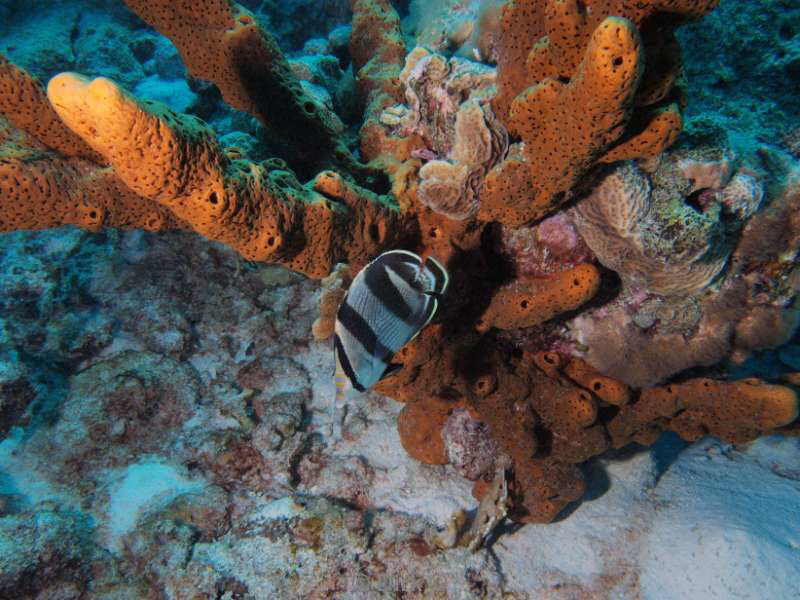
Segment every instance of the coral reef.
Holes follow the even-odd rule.
[[[479,187],[489,169],[505,156],[508,145],[508,138],[504,128],[498,124],[488,103],[494,91],[494,71],[467,60],[455,58],[447,60],[418,47],[409,54],[400,78],[405,86],[408,108],[401,105],[384,110],[381,119],[383,123],[395,126],[394,134],[405,137],[415,134],[421,138],[424,145],[411,153],[428,161],[419,170],[420,181],[417,196],[420,203],[451,219],[460,220],[474,217],[478,210]]]
[[[791,215],[797,199],[795,167],[789,165],[778,169],[773,195],[767,203],[762,176],[746,167],[731,167],[740,160],[723,147],[710,156],[708,147],[669,151],[650,175],[632,164],[622,164],[569,212],[602,263],[620,273],[625,286],[613,301],[577,316],[570,324],[571,335],[584,350],[580,353],[597,369],[635,387],[648,387],[689,368],[714,365],[728,357],[741,363],[755,352],[785,345],[797,329],[797,310],[791,299],[796,295],[797,222]],[[612,212],[601,199],[611,191],[626,191]],[[682,272],[673,276],[661,270],[667,265]],[[665,262],[663,252],[673,252]],[[677,251],[686,247],[686,255]]]
[[[499,42],[498,93],[492,103],[501,121],[525,142],[522,154],[509,158],[488,175],[482,197],[484,216],[515,225],[541,218],[565,201],[582,176],[595,164],[630,158],[654,157],[674,141],[680,129],[680,92],[676,85],[680,68],[680,55],[671,29],[682,21],[701,16],[716,6],[715,0],[636,4],[611,1],[589,8],[581,2],[558,2],[545,5],[531,1],[515,0],[504,11]],[[638,30],[645,21],[649,21],[647,29]],[[521,172],[530,171],[528,181]]]
[[[98,595],[119,586],[119,597],[311,597],[362,592],[426,596],[498,597],[504,586],[501,570],[480,547],[491,542],[506,517],[520,523],[553,522],[577,505],[593,484],[584,463],[634,442],[656,445],[667,431],[693,442],[708,434],[734,444],[773,433],[797,434],[797,377],[780,373],[751,378],[745,365],[769,350],[796,371],[793,335],[798,326],[800,178],[792,149],[745,151],[696,127],[675,147],[686,99],[675,29],[712,11],[717,0],[490,2],[413,3],[406,27],[388,0],[351,0],[352,29],[307,42],[304,57],[287,59],[254,11],[228,0],[193,5],[125,0],[130,10],[173,42],[193,80],[190,115],[139,97],[110,78],[62,72],[43,87],[22,69],[0,58],[0,231],[21,248],[42,244],[25,231],[68,225],[43,252],[81,275],[70,289],[58,268],[37,263],[23,250],[0,251],[0,258],[20,264],[0,293],[0,438],[15,451],[0,456],[19,471],[34,470],[67,507],[83,504],[80,514],[21,499],[41,492],[1,487],[0,502],[23,527],[48,518],[69,543],[56,552],[47,538],[3,573],[0,590],[19,588],[33,597],[68,578],[79,598],[92,571]],[[452,282],[434,321],[394,356],[398,368],[347,410],[341,435],[327,436],[321,420],[331,383],[311,375],[330,366],[321,353],[350,277],[381,251],[400,246],[445,262]],[[147,32],[128,48],[138,63],[128,77],[141,80],[161,60],[164,72],[181,71]],[[214,88],[231,108],[218,132],[195,115],[214,116]],[[117,561],[102,568],[91,562],[104,551]],[[90,250],[109,259],[105,267],[92,267]],[[342,3],[329,3],[332,23],[340,20]],[[358,101],[340,121],[331,111]],[[253,555],[274,557],[246,569]],[[44,574],[28,589],[30,569]]]
[[[707,288],[725,267],[733,245],[726,241],[758,207],[763,197],[763,189],[759,181],[750,175],[739,173],[732,179],[730,173],[714,182],[710,173],[696,173],[701,169],[696,161],[690,166],[683,160],[670,155],[662,159],[658,168],[650,177],[632,163],[626,162],[617,167],[596,186],[588,197],[580,201],[570,212],[581,236],[603,265],[617,272],[632,291],[643,290],[664,296],[685,295]],[[695,195],[697,208],[689,202]]]

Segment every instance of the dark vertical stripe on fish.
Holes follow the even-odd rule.
[[[394,271],[402,276],[415,289],[419,288],[418,281],[419,273],[423,270],[424,266],[421,259],[415,254],[405,251],[395,251],[387,253],[376,259],[375,264],[379,264],[385,267],[391,267]]]
[[[449,282],[449,277],[446,270],[439,261],[432,257],[427,257],[425,264],[426,269],[433,274],[435,281],[434,292],[438,294],[442,294],[445,292]]]
[[[377,337],[375,332],[362,316],[349,305],[346,297],[339,310],[337,318],[341,324],[363,347],[367,353],[386,361],[392,356],[393,352],[384,346]]]
[[[373,265],[365,271],[365,281],[367,288],[372,295],[396,317],[408,323],[413,315],[413,310],[406,302],[401,292],[397,288],[391,280],[387,270],[389,267],[382,265]],[[397,273],[405,280],[402,272]]]
[[[338,334],[334,334],[334,348],[341,367],[355,389],[362,393],[365,389],[359,382],[346,353],[340,338]]]

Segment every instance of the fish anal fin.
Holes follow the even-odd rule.
[[[389,363],[381,376],[381,380],[391,375],[395,372],[403,368],[404,365],[401,363]]]

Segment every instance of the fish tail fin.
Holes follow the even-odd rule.
[[[337,438],[341,437],[341,429],[345,414],[344,413],[345,407],[347,403],[347,394],[349,381],[337,359],[336,370],[334,376],[335,392],[331,409],[331,418],[333,426],[333,435]]]
[[[334,378],[335,388],[334,406],[341,409],[346,403],[347,399],[347,387],[348,379],[343,373],[341,374],[337,373]]]

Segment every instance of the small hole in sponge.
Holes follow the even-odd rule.
[[[216,205],[218,203],[218,199],[216,193],[217,192],[212,192],[210,196],[209,197],[209,201],[212,205]]]
[[[623,62],[623,59],[620,57],[615,57],[612,62],[613,66],[616,67],[620,66]]]
[[[701,188],[694,191],[685,198],[685,203],[699,213],[703,213],[715,198],[713,190],[706,188]]]
[[[275,240],[274,236],[270,236],[267,240],[267,245],[271,247],[275,245],[276,240]]]
[[[380,240],[380,232],[379,228],[377,224],[374,223],[369,226],[368,230],[368,234],[370,238],[374,243]]]
[[[528,300],[522,300],[520,303],[521,308],[526,309],[528,308],[529,304]]]

